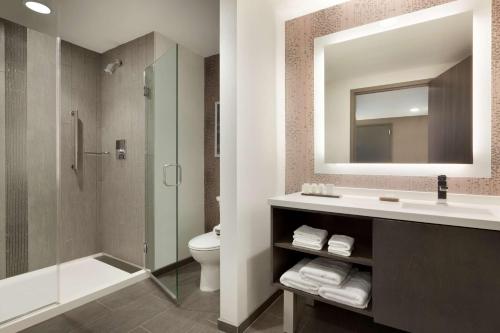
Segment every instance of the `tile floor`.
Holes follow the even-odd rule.
[[[146,280],[92,302],[23,331],[27,333],[97,333],[128,332],[139,333],[143,332],[154,333],[162,333],[177,332],[188,333],[217,332],[217,322],[219,311],[219,292],[209,293],[202,293],[199,289],[199,267],[198,263],[193,263],[180,270],[179,279],[179,293],[181,297],[181,306],[176,306],[152,280]]]
[[[217,322],[219,311],[219,292],[211,293],[203,293],[198,289],[199,277],[199,265],[195,262],[183,267],[179,272],[179,294],[181,302],[181,306],[176,306],[167,298],[162,290],[151,280],[146,280],[85,305],[23,331],[27,333],[109,333],[115,332],[126,333],[167,333],[171,332],[192,333],[206,333],[217,332]],[[302,333],[333,332],[345,333],[350,332],[362,333],[375,332],[385,332],[389,333],[400,332],[373,323],[369,318],[319,303],[312,307],[301,302],[301,315],[298,326],[298,332]],[[283,300],[281,296],[245,331],[249,333],[274,333],[283,332]],[[167,274],[159,278],[172,288],[175,275]]]

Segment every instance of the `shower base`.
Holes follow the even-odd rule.
[[[89,302],[145,279],[149,276],[147,270],[141,269],[136,272],[129,273],[95,258],[105,255],[100,253],[61,264],[6,279],[0,281],[0,333],[16,332],[41,322]]]

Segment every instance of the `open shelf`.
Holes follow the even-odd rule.
[[[273,284],[280,289],[289,291],[301,296],[331,305],[337,307],[349,310],[369,317],[373,317],[372,308],[372,302],[369,303],[367,309],[361,309],[353,307],[330,300],[324,298],[318,295],[314,295],[297,289],[288,287],[278,282]]]
[[[325,249],[320,250],[316,250],[293,246],[291,241],[280,241],[274,243],[274,246],[280,248],[293,251],[334,259],[340,261],[352,263],[371,267],[373,263],[371,247],[361,244],[355,244],[354,249],[351,256],[347,257],[334,254],[329,252]]]

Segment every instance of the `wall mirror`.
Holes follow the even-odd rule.
[[[461,0],[320,37],[315,39],[315,172],[320,173],[411,175],[433,175],[444,173],[455,176],[490,177],[491,77],[491,1]]]

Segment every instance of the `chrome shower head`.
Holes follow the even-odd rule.
[[[109,74],[113,74],[118,67],[122,66],[123,63],[122,60],[118,59],[115,59],[114,61],[110,63],[105,67],[104,72],[105,72]]]

